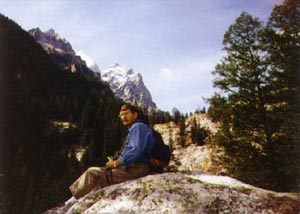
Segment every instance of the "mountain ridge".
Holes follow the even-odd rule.
[[[44,49],[47,53],[51,55],[55,62],[65,69],[66,69],[72,72],[82,72],[85,76],[108,82],[114,94],[125,102],[137,105],[147,112],[154,112],[157,108],[156,104],[153,101],[149,90],[145,85],[141,74],[134,72],[132,68],[128,70],[123,66],[117,63],[102,71],[99,68],[97,64],[90,65],[89,68],[83,57],[76,54],[70,43],[66,39],[62,39],[58,33],[57,34],[53,28],[43,33],[39,28],[35,28],[28,31]]]
[[[72,72],[79,72],[90,78],[100,78],[89,68],[88,68],[85,61],[81,59],[81,57],[77,55],[75,51],[73,50],[72,46],[66,39],[62,39],[59,34],[56,33],[52,28],[45,32],[42,32],[39,28],[35,28],[28,31],[34,38],[43,48],[47,53],[51,55],[53,60],[64,69],[68,70]]]
[[[121,100],[116,98],[108,85],[96,80],[87,78],[79,72],[72,73],[65,69],[61,68],[32,36],[13,21],[0,13],[0,71],[1,75],[0,94],[0,112],[1,116],[0,125],[0,199],[0,213],[39,213],[49,207],[53,206],[66,198],[69,193],[67,187],[75,178],[83,166],[79,166],[72,152],[73,146],[82,144],[91,150],[89,157],[85,160],[85,164],[91,164],[98,161],[103,162],[97,158],[104,156],[103,163],[106,156],[110,155],[122,145],[121,136],[117,135],[122,129],[118,116]],[[65,121],[72,123],[73,127],[63,132],[52,122]]]

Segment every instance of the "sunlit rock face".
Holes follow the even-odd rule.
[[[134,213],[138,214],[145,213],[155,214],[160,213],[192,214],[207,213],[272,213],[299,213],[300,201],[300,194],[292,193],[279,193],[265,190],[248,185],[229,177],[203,174],[198,172],[188,173],[178,172],[176,173],[168,173],[152,175],[135,180],[93,191],[89,194],[71,205],[64,206],[45,212],[45,214],[69,213],[102,214],[112,213],[113,214],[119,213],[120,214]]]
[[[161,133],[163,138],[164,142],[172,148],[172,156],[171,161],[168,168],[171,171],[198,171],[213,174],[221,175],[228,174],[226,169],[223,164],[222,160],[224,156],[224,149],[215,145],[210,143],[210,138],[205,139],[206,144],[202,146],[198,146],[192,142],[191,132],[193,123],[200,127],[205,129],[212,134],[217,132],[217,125],[210,120],[206,114],[196,113],[185,119],[185,125],[184,146],[181,145],[180,138],[180,129],[179,125],[173,122],[162,124],[155,124],[154,129]]]

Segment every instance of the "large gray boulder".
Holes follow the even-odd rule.
[[[265,213],[292,214],[300,212],[300,193],[280,193],[266,190],[251,186],[229,177],[204,174],[197,172],[179,172],[175,173],[167,173],[147,176],[139,179],[126,182],[94,191],[71,205],[67,205],[47,211],[45,214],[55,214],[62,213],[77,214],[81,213],[88,214],[106,214],[110,213],[115,214],[140,214],[147,213],[151,214],[164,213],[181,214],[206,213],[210,214],[215,213],[243,213],[260,214]]]

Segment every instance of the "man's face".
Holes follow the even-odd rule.
[[[130,127],[133,122],[137,119],[138,114],[136,112],[132,112],[128,109],[126,110],[120,111],[120,115],[119,115],[122,122],[124,126],[126,126]]]

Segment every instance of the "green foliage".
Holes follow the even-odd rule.
[[[148,118],[150,126],[153,126],[155,124],[161,124],[169,122],[173,120],[173,118],[169,112],[159,111],[161,110],[156,110],[156,111],[151,113],[151,114],[148,115]]]
[[[200,146],[201,146],[205,144],[205,140],[209,135],[209,131],[208,131],[204,128],[200,126],[197,122],[195,117],[194,119],[191,126],[191,136],[192,142]]]
[[[271,151],[274,155],[274,165],[277,170],[276,172],[280,175],[278,181],[278,185],[282,186],[286,185],[288,189],[300,189],[300,160],[299,156],[300,150],[300,66],[300,2],[296,0],[286,0],[283,5],[275,7],[267,24],[264,40],[270,53],[271,64],[270,79],[273,83],[271,87],[272,91],[272,104],[268,110],[268,114],[276,121],[277,129],[272,138],[274,146]]]
[[[186,127],[185,123],[185,119],[182,115],[179,119],[178,124],[179,122],[179,132],[180,140],[180,144],[183,148],[185,145],[185,143],[186,139],[185,141],[186,135],[185,129]]]
[[[212,97],[208,99],[208,102],[210,102],[210,106],[207,113],[212,119],[214,122],[221,121],[227,121],[230,119],[225,117],[227,117],[226,111],[227,113],[229,106],[227,103],[228,102],[226,98],[221,96],[220,94],[215,93]]]
[[[240,179],[258,186],[275,190],[284,191],[299,190],[299,171],[299,151],[300,97],[299,85],[300,71],[300,51],[299,47],[300,41],[300,1],[286,0],[283,5],[275,7],[266,27],[259,20],[244,12],[237,18],[235,23],[230,26],[224,37],[224,48],[227,54],[216,67],[214,73],[217,77],[213,84],[224,92],[224,97],[218,94],[209,99],[211,106],[208,111],[209,116],[221,123],[221,129],[214,139],[215,143],[224,146],[227,156],[228,168],[233,175]]]
[[[182,116],[180,112],[177,108],[174,107],[172,110],[173,118],[175,119],[173,119],[176,124],[178,124],[180,120],[180,119]]]

